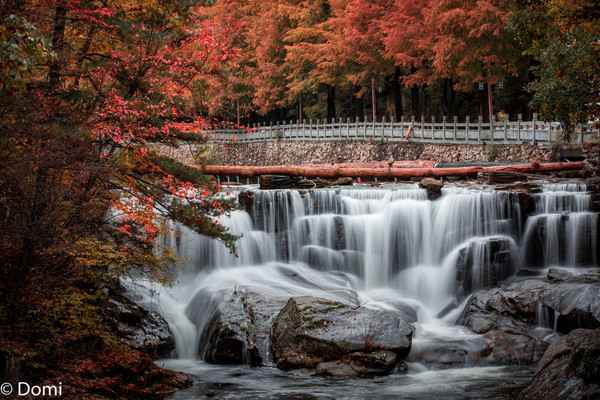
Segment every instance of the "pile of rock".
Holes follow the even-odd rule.
[[[405,320],[406,316],[397,311],[371,309],[364,307],[355,307],[335,301],[311,297],[298,297],[290,299],[273,322],[272,340],[273,358],[280,369],[314,368],[319,375],[339,377],[364,377],[389,374],[399,365],[405,369],[403,362],[410,350],[414,328]]]
[[[480,354],[481,362],[496,364],[532,364],[538,362],[550,344],[558,340],[560,333],[565,334],[579,328],[595,329],[600,327],[600,277],[595,273],[575,275],[565,271],[551,269],[545,278],[520,279],[503,287],[477,292],[470,298],[458,322],[476,333],[482,334],[486,340],[486,349]]]
[[[410,351],[414,329],[411,323],[416,321],[416,313],[412,308],[403,306],[395,310],[381,310],[359,305],[354,291],[341,295],[345,302],[315,297],[301,296],[287,299],[258,293],[249,288],[240,287],[231,292],[224,292],[215,294],[199,293],[190,306],[190,310],[197,308],[194,302],[217,301],[212,307],[205,307],[213,310],[201,338],[200,347],[204,349],[202,356],[208,362],[222,364],[246,364],[257,366],[273,364],[282,369],[310,369],[321,375],[340,377],[364,377],[388,374],[397,368],[405,368],[403,361]],[[192,320],[203,317],[199,315],[189,315]]]

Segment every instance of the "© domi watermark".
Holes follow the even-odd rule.
[[[8,382],[0,384],[0,395],[17,397],[24,396],[48,398],[57,397],[57,398],[62,396],[62,383],[58,383],[57,385],[33,385],[26,382],[18,382],[13,384]]]

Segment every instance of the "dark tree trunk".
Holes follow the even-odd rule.
[[[449,105],[449,97],[448,93],[449,79],[448,80],[447,78],[443,80],[442,98],[441,105],[441,109],[442,115],[446,115],[446,116],[450,114]]]
[[[44,200],[44,194],[47,184],[47,170],[41,167],[36,175],[35,187],[32,200],[29,206],[30,208],[26,218],[22,240],[19,260],[11,269],[10,276],[12,292],[8,295],[11,307],[9,311],[12,314],[11,319],[17,319],[23,302],[24,291],[34,261],[36,248],[35,243],[38,238],[38,233],[41,216],[44,212],[46,205]]]
[[[390,92],[393,98],[394,112],[394,116],[398,121],[403,113],[402,94],[401,72],[400,68],[396,67],[390,83]]]
[[[66,21],[67,9],[63,3],[59,3],[55,9],[52,38],[52,48],[55,54],[55,58],[50,64],[48,76],[48,81],[49,91],[54,91],[59,86],[61,77],[61,69],[63,61],[64,41]]]
[[[412,86],[411,89],[411,102],[412,114],[417,118],[419,118],[421,114],[420,99],[419,90],[421,89],[417,86]]]
[[[336,117],[336,90],[335,86],[327,86],[327,119],[330,120]]]
[[[73,84],[73,88],[78,89],[80,84],[80,79],[83,72],[83,64],[86,56],[89,51],[95,34],[96,28],[95,26],[91,26],[88,31],[85,42],[80,49],[78,53],[77,60],[76,75]]]

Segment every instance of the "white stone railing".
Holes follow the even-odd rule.
[[[216,129],[208,131],[209,141],[219,143],[237,143],[260,142],[279,140],[310,140],[319,141],[378,140],[382,142],[399,141],[456,144],[460,143],[475,144],[482,143],[515,144],[528,143],[551,144],[561,140],[562,130],[558,122],[548,122],[536,120],[535,115],[532,121],[500,121],[484,122],[481,117],[474,121],[467,118],[461,122],[455,117],[450,120],[444,118],[440,121],[433,118],[427,121],[423,118],[397,121],[388,121],[384,118],[380,121],[337,119],[332,121],[320,120],[308,120],[284,122],[266,125],[254,124],[243,129]],[[576,142],[585,142],[600,139],[599,128],[591,129],[587,125],[582,127]]]

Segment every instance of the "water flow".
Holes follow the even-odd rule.
[[[445,188],[440,200],[428,201],[426,191],[413,184],[376,189],[356,187],[345,189],[255,191],[250,213],[238,210],[220,221],[238,236],[238,257],[232,256],[222,244],[178,226],[165,236],[158,251],[168,248],[175,253],[180,265],[177,282],[172,288],[160,288],[162,313],[174,330],[179,357],[193,357],[203,352],[200,343],[207,324],[227,296],[240,291],[250,291],[269,298],[273,304],[283,305],[290,296],[309,295],[372,307],[393,308],[408,304],[417,311],[419,318],[417,339],[432,344],[435,338],[461,338],[474,345],[469,336],[453,325],[458,311],[450,311],[461,298],[478,289],[496,285],[516,271],[521,228],[521,211],[517,195],[488,188]],[[585,210],[587,204],[581,186],[547,187],[537,200],[540,214],[528,219],[524,243],[532,242],[537,225],[545,226],[544,262],[557,262],[566,257],[574,263],[584,262],[582,255],[587,249],[597,247],[596,236],[587,236],[590,230],[596,229],[597,217]],[[573,239],[564,251],[552,246],[564,228]],[[563,215],[552,211],[570,209],[568,225],[562,226]],[[278,313],[274,308],[271,318]]]
[[[598,214],[590,212],[591,196],[584,184],[574,183],[548,184],[542,186],[542,193],[536,195],[536,214],[528,218],[524,234],[522,250],[523,263],[530,266],[545,267],[562,265],[571,267],[598,266],[597,246],[598,234]]]

